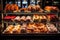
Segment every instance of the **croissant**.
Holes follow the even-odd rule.
[[[12,34],[12,31],[14,27],[13,25],[9,25],[4,31],[3,33],[10,34]]]
[[[20,25],[16,25],[12,31],[14,35],[15,33],[18,34],[19,34],[21,30],[21,26]]]

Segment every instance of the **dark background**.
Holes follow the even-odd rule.
[[[60,4],[60,0],[43,0],[42,0],[41,4],[42,2],[41,7],[43,8],[48,5],[53,6],[51,5],[55,6],[60,7]],[[13,3],[16,1],[18,2],[18,0],[8,0],[3,0],[3,9],[5,7],[6,3],[5,2],[7,1],[9,3],[11,1]],[[57,1],[59,2],[59,3],[56,4],[56,5],[52,2]],[[28,6],[30,4],[30,0],[28,0]],[[22,0],[21,1],[21,8],[22,6]],[[37,0],[34,1],[37,2]],[[48,1],[48,3],[46,2]],[[36,4],[36,3],[35,2],[35,4]],[[60,9],[60,8],[59,7],[59,9]]]

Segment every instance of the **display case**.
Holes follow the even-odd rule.
[[[32,35],[36,35],[37,36],[37,35],[40,35],[43,36],[43,35],[60,34],[60,32],[58,28],[59,28],[59,24],[58,23],[60,22],[58,14],[59,14],[59,8],[57,6],[54,6],[52,4],[48,3],[48,4],[46,4],[47,1],[46,0],[30,0],[28,1],[28,0],[15,0],[15,1],[14,0],[9,0],[9,1],[4,0],[6,1],[6,4],[5,5],[3,0],[3,5],[4,6],[3,9],[5,9],[3,10],[4,12],[2,13],[2,35],[5,35],[8,36],[9,35],[9,36],[12,35],[13,36],[15,34],[15,35],[21,36],[21,35],[26,35],[26,36],[32,34],[31,37]],[[43,5],[43,3],[45,4]],[[48,1],[51,2],[51,1]],[[44,1],[44,2],[43,1]],[[50,5],[49,4],[50,4]],[[43,6],[43,7],[42,6]],[[43,8],[44,7],[44,8]]]

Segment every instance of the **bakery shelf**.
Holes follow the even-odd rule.
[[[19,23],[49,23],[56,24],[60,23],[60,21],[56,22],[46,22],[48,21],[44,22],[29,22],[17,21],[5,21],[4,19],[3,23],[13,24],[17,23],[21,24]]]
[[[19,21],[5,21],[5,19],[3,23],[11,23],[9,24],[13,23],[11,24],[18,23],[23,23]],[[22,22],[25,23],[58,23],[60,21],[56,22]]]
[[[25,14],[23,15],[27,14],[25,15],[29,14],[27,15],[34,14],[39,14],[43,15],[50,14],[59,14],[57,13],[46,13],[34,12],[27,13],[21,12],[22,13],[17,12],[15,13],[2,13],[5,14],[13,14],[18,15]]]
[[[3,23],[15,24],[16,23],[48,23],[46,22],[22,22],[10,21],[4,21]],[[50,23],[54,23],[56,22],[52,22]]]

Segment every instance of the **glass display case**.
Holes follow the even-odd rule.
[[[31,34],[35,35],[35,34],[39,35],[43,34],[41,35],[45,35],[50,34],[48,35],[53,34],[60,34],[59,30],[58,29],[59,26],[58,25],[59,19],[58,14],[59,8],[57,6],[53,6],[51,2],[53,1],[51,0],[14,0],[16,1],[12,0],[8,1],[5,0],[5,2],[3,1],[3,7],[4,5],[3,9],[4,8],[3,12],[4,11],[2,14],[2,21],[3,19],[2,24],[3,30],[2,28],[3,32],[2,30],[2,35],[13,35],[14,34],[19,35],[26,34],[24,35]],[[43,5],[44,8],[42,8]],[[4,4],[5,3],[6,1],[6,4]],[[33,5],[35,6],[32,6]]]

